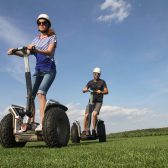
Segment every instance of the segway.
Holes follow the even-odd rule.
[[[104,121],[100,119],[98,119],[96,126],[96,133],[97,131],[96,135],[88,134],[90,135],[82,135],[81,130],[80,122],[78,121],[73,122],[71,129],[71,139],[72,143],[80,143],[80,139],[81,141],[88,140],[94,140],[99,139],[99,142],[106,142],[106,133]],[[90,94],[89,104],[89,108],[88,123],[88,131],[90,132],[91,121],[92,119],[92,113],[94,109],[93,98],[93,94],[95,93],[91,90],[89,90]]]
[[[27,90],[27,102],[26,107],[12,104],[9,109],[8,112],[3,118],[0,123],[0,143],[3,147],[7,148],[8,147],[24,147],[27,142],[45,141],[46,145],[49,147],[59,147],[66,146],[68,143],[70,135],[70,127],[69,120],[67,116],[66,112],[68,108],[57,101],[53,100],[48,100],[45,107],[44,120],[43,118],[42,131],[35,132],[35,128],[40,124],[33,121],[29,119],[34,117],[34,99],[32,96],[32,89],[31,76],[29,64],[29,60],[28,55],[29,57],[30,51],[25,47],[19,47],[21,48],[13,49],[12,53],[18,52],[19,53],[23,56],[24,60],[25,68],[25,74]],[[24,124],[26,125],[26,129],[28,129],[24,132],[20,131]]]

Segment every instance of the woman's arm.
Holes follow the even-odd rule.
[[[56,43],[53,43],[49,44],[49,45],[47,50],[40,50],[35,48],[34,50],[34,48],[35,46],[31,44],[27,46],[27,48],[35,53],[40,53],[45,55],[52,56],[53,52],[56,47]]]
[[[9,50],[8,48],[7,54],[10,55],[17,55],[15,56],[23,57],[23,55],[20,51],[16,51],[14,54],[13,51],[14,48],[10,48]]]

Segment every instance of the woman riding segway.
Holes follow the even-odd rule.
[[[31,51],[31,52],[36,58],[36,63],[35,72],[33,76],[32,83],[32,95],[35,100],[36,95],[38,96],[40,108],[40,124],[36,129],[36,131],[42,131],[42,123],[44,116],[44,111],[47,100],[46,99],[46,95],[49,89],[55,78],[56,74],[56,67],[54,59],[55,50],[57,45],[56,35],[54,31],[51,28],[51,22],[49,16],[46,14],[40,14],[37,18],[36,23],[37,21],[38,30],[40,33],[32,42],[31,44],[27,46],[27,49]],[[14,54],[12,52],[13,48],[12,48],[8,50],[8,55]],[[23,126],[20,132],[25,131],[27,130]],[[17,52],[15,52],[15,55],[22,56]],[[34,121],[35,114],[33,114],[32,122],[33,121]]]

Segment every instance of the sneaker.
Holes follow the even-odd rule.
[[[86,130],[85,130],[83,131],[82,132],[82,136],[86,136]]]
[[[26,132],[26,130],[21,129],[17,132],[20,133]]]
[[[94,128],[92,131],[92,136],[96,137],[97,135],[96,134],[96,130]]]
[[[86,132],[86,136],[89,136],[90,134],[90,130],[87,130]]]
[[[42,124],[39,124],[35,130],[36,131],[42,131]]]
[[[19,133],[26,132],[28,127],[27,128],[27,124],[23,124],[22,123],[21,128],[18,132]]]

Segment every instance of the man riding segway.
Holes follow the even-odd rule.
[[[100,79],[101,73],[101,69],[97,67],[93,69],[93,79],[89,81],[85,87],[83,89],[83,93],[89,92],[91,90],[93,95],[92,102],[92,108],[91,110],[90,108],[90,100],[88,105],[86,107],[84,119],[84,129],[82,133],[83,136],[89,136],[90,134],[90,122],[92,121],[89,121],[89,113],[90,109],[92,112],[93,119],[92,122],[93,126],[92,133],[93,136],[96,136],[96,129],[97,121],[97,117],[99,114],[103,101],[103,95],[108,94],[108,89],[106,83],[103,79]]]

